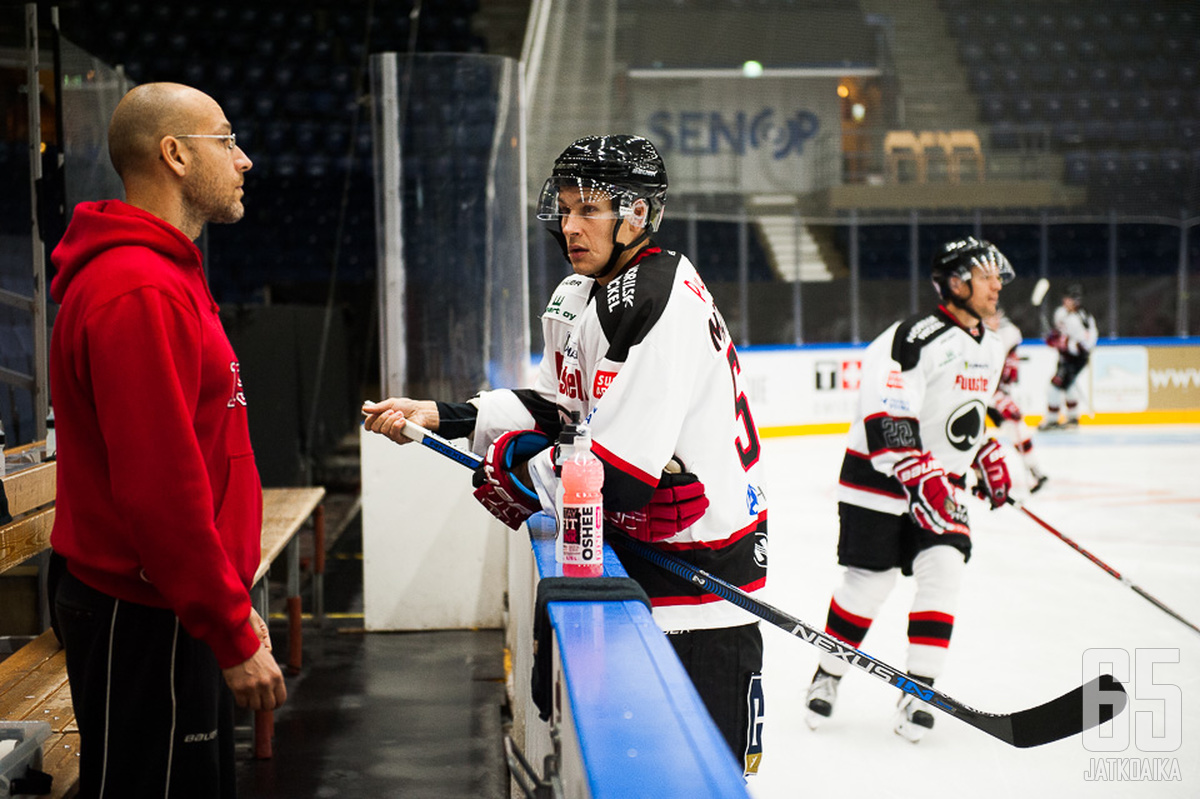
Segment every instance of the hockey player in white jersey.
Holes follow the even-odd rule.
[[[929,685],[941,674],[950,640],[963,570],[972,550],[965,495],[968,473],[974,470],[979,489],[995,508],[1006,502],[1011,483],[999,444],[985,435],[985,413],[1003,369],[1005,350],[998,336],[981,322],[995,312],[1001,287],[1015,275],[1007,259],[989,242],[968,237],[945,243],[934,256],[931,275],[941,301],[936,311],[894,323],[869,345],[864,355],[857,415],[851,427],[838,487],[840,526],[838,559],[845,573],[830,602],[826,632],[858,648],[900,573],[916,577],[917,587],[908,618],[908,673]],[[815,729],[832,714],[839,681],[850,665],[824,653],[806,696],[807,722]],[[895,731],[910,741],[917,742],[934,723],[924,704],[905,694],[893,720]]]
[[[988,408],[988,416],[999,430],[1006,434],[1025,465],[1028,475],[1028,486],[1031,494],[1042,488],[1048,477],[1040,470],[1029,428],[1024,422],[1023,414],[1014,396],[1015,386],[1019,377],[1020,359],[1018,348],[1024,339],[1020,330],[1001,308],[997,308],[996,313],[985,319],[985,324],[999,335],[1006,354],[1001,376]]]
[[[404,416],[450,438],[471,435],[473,449],[486,459],[476,476],[476,498],[514,530],[537,510],[552,512],[557,480],[549,444],[573,414],[590,426],[594,452],[604,464],[605,530],[617,530],[661,548],[753,594],[765,585],[767,504],[761,487],[760,442],[747,397],[741,388],[739,360],[726,325],[702,279],[686,256],[659,248],[650,238],[662,218],[667,182],[664,164],[651,142],[638,136],[612,135],[581,138],[560,154],[538,202],[537,214],[558,241],[574,272],[558,285],[542,316],[545,351],[535,384],[529,389],[486,391],[462,404],[395,398],[364,406],[367,427],[400,442]],[[622,556],[618,536],[606,536],[629,574],[648,592],[656,621],[667,634],[713,718],[747,773],[756,772],[761,754],[762,638],[755,617],[634,556]],[[663,471],[671,463],[682,471]]]
[[[1063,296],[1061,306],[1056,308],[1053,317],[1053,329],[1045,342],[1058,350],[1058,365],[1047,392],[1047,414],[1039,426],[1040,430],[1078,426],[1082,393],[1077,379],[1088,363],[1091,352],[1098,342],[1098,332],[1094,317],[1082,306],[1083,294],[1080,284],[1071,284]],[[1065,401],[1066,422],[1059,417]]]

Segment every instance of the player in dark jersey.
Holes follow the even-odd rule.
[[[840,526],[838,561],[844,568],[843,583],[832,593],[826,632],[858,648],[900,573],[916,577],[917,589],[909,615],[907,670],[928,685],[941,673],[951,635],[963,569],[972,549],[964,492],[968,472],[975,471],[980,491],[997,507],[1005,502],[1012,484],[998,443],[985,435],[985,412],[1000,378],[1006,355],[1000,338],[981,321],[996,311],[1000,288],[1015,274],[1006,258],[990,243],[968,237],[945,244],[934,256],[932,276],[941,301],[936,311],[894,323],[869,345],[864,355],[857,417],[852,424],[838,487]],[[833,656],[824,653],[806,697],[807,722],[814,729],[832,714],[839,679],[850,666]],[[914,743],[933,725],[933,717],[920,702],[905,694],[895,715],[894,731]]]
[[[559,284],[542,316],[545,350],[536,382],[529,389],[485,391],[464,404],[394,399],[365,406],[368,428],[402,442],[399,430],[404,417],[450,437],[471,436],[473,449],[486,457],[477,478],[476,498],[514,529],[536,510],[552,512],[557,483],[549,447],[564,422],[576,416],[590,427],[595,455],[604,463],[605,526],[649,542],[753,594],[765,585],[767,510],[759,464],[761,447],[750,406],[739,382],[740,366],[728,329],[704,283],[686,256],[658,248],[651,238],[662,217],[667,183],[664,164],[651,142],[638,136],[612,135],[581,138],[559,155],[536,208],[561,246],[573,272]],[[756,772],[761,754],[762,638],[755,617],[638,558],[621,554],[619,537],[609,537],[627,572],[643,586],[652,602],[654,619],[667,634],[709,711],[747,773]]]

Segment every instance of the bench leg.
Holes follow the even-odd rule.
[[[254,711],[254,747],[256,759],[271,759],[273,755],[272,746],[272,741],[274,734],[274,711]]]
[[[287,580],[287,611],[289,627],[289,654],[287,662],[289,673],[294,674],[298,673],[301,667],[302,639],[302,606],[300,592],[300,566],[299,539],[294,537],[287,546],[286,551],[288,573]]]
[[[318,627],[323,626],[324,616],[324,588],[323,581],[325,569],[325,521],[324,504],[319,504],[314,513],[313,591],[314,606],[313,613]]]
[[[302,611],[301,596],[291,596],[287,598],[289,627],[289,647],[288,670],[290,674],[294,675],[300,672],[302,665]]]

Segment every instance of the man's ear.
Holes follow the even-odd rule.
[[[160,159],[174,172],[181,177],[186,173],[190,156],[186,153],[179,140],[172,136],[166,136],[161,139],[159,146],[160,150]]]
[[[648,221],[649,206],[648,202],[643,199],[639,199],[635,201],[632,210],[632,214],[629,219],[629,224],[643,229],[647,227]]]
[[[956,275],[950,275],[947,284],[951,294],[955,297],[961,298],[963,289],[967,281],[964,281]]]

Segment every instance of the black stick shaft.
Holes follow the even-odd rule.
[[[893,667],[758,599],[727,582],[666,552],[624,535],[607,533],[611,543],[737,606],[830,654],[996,738],[1016,747],[1024,748],[1042,745],[1074,735],[1098,725],[1122,712],[1128,702],[1122,685],[1107,674],[1101,674],[1086,684],[1042,705],[1008,714],[992,714],[974,709]],[[404,435],[469,468],[476,468],[483,460],[472,453],[461,450],[448,440],[412,422],[407,422],[401,429]],[[1088,699],[1101,700],[1095,713],[1086,713],[1084,707]]]
[[[622,535],[607,534],[611,543],[684,579],[700,588],[740,607],[820,649],[1008,744],[1022,748],[1038,746],[1077,734],[1112,718],[1125,708],[1127,697],[1120,683],[1107,674],[1102,674],[1088,683],[1042,705],[1010,714],[992,714],[974,709],[922,682],[914,680],[905,673],[758,599],[701,569],[647,544]],[[1101,696],[1105,699],[1091,721],[1084,711],[1085,700]]]

